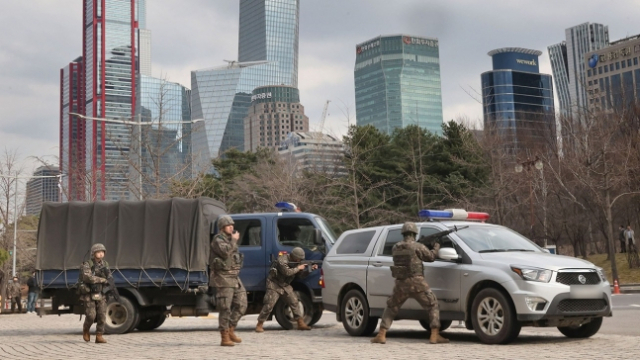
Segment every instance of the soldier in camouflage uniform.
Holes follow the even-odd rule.
[[[15,277],[14,275],[12,284],[8,285],[7,290],[7,296],[9,300],[10,298],[11,304],[11,312],[14,313],[17,304],[18,309],[18,313],[22,313],[21,294],[21,287],[19,279],[16,275]]]
[[[301,264],[297,266],[291,267],[290,263],[298,263],[305,258],[304,249],[297,247],[293,249],[291,254],[282,254],[272,263],[266,283],[267,287],[266,293],[263,300],[263,307],[258,318],[258,322],[255,331],[260,333],[264,332],[263,324],[271,313],[280,296],[284,296],[286,304],[290,307],[299,330],[311,330],[311,328],[305,324],[300,312],[298,299],[290,283],[297,277],[302,278],[306,277],[309,273],[303,271],[308,264]],[[319,267],[314,264],[311,268],[312,271]]]
[[[240,279],[239,274],[243,264],[243,255],[239,252],[237,243],[239,239],[239,233],[234,230],[234,222],[231,217],[225,215],[218,219],[218,232],[214,237],[211,243],[210,280],[210,286],[216,287],[216,307],[219,313],[219,329],[221,333],[221,346],[233,346],[237,343],[241,343],[241,339],[235,335],[235,329],[239,320],[245,313],[247,309],[247,298],[246,291]]]
[[[112,276],[107,262],[103,259],[106,253],[106,249],[103,244],[97,243],[91,247],[92,260],[83,262],[80,269],[81,284],[79,286],[79,290],[85,309],[85,320],[83,326],[83,338],[85,342],[90,342],[90,329],[93,323],[97,320],[95,343],[107,343],[103,336],[105,328],[106,316],[106,300],[102,290],[110,277]]]
[[[450,342],[439,334],[440,323],[439,318],[439,309],[437,299],[425,281],[423,274],[423,261],[433,262],[441,245],[435,243],[433,250],[429,250],[425,245],[416,242],[417,228],[413,222],[406,222],[402,228],[403,240],[394,245],[392,251],[394,264],[391,268],[392,275],[396,280],[392,296],[388,299],[386,308],[383,314],[379,333],[370,342],[384,344],[386,340],[386,334],[402,305],[407,299],[412,298],[418,301],[429,314],[431,331],[430,340],[432,344]]]

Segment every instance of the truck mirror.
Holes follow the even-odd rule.
[[[319,246],[324,245],[324,242],[321,230],[319,229],[315,229],[314,234],[314,239],[313,237],[314,244],[319,245]]]

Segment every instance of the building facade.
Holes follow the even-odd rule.
[[[357,45],[354,75],[355,79],[356,109],[357,126],[372,125],[384,133],[391,134],[394,129],[416,124],[436,134],[441,134],[443,121],[439,56],[439,44],[437,39],[404,35],[394,35],[392,36],[381,36]]]
[[[283,85],[296,87],[298,80],[299,6],[300,0],[240,0],[240,17],[238,61],[230,61],[227,66],[191,72],[193,117],[205,119],[203,124],[196,127],[193,140],[193,153],[201,171],[207,169],[211,158],[216,158],[231,148],[244,149],[244,120],[251,105],[252,92],[256,87],[270,85]]]
[[[33,174],[34,178],[30,179],[26,185],[26,215],[33,216],[39,216],[43,202],[60,202],[61,189],[59,186],[59,177],[60,173],[56,166],[40,166]]]
[[[285,140],[288,134],[295,131],[304,132],[309,132],[309,119],[304,113],[304,106],[300,105],[299,89],[288,86],[265,86],[254,89],[251,98],[251,105],[244,120],[244,151],[255,151],[260,147],[278,149]]]
[[[60,75],[60,110],[59,159],[60,163],[59,168],[60,172],[67,175],[62,179],[63,201],[80,201],[85,200],[86,181],[85,174],[85,120],[70,114],[84,114],[84,83],[83,78],[84,74],[82,57],[79,57],[61,70]]]
[[[609,42],[608,26],[595,23],[584,23],[565,30],[566,41],[548,47],[552,68],[552,73],[555,80],[559,101],[561,115],[566,116],[578,117],[580,113],[586,111],[588,104],[586,85],[584,57],[586,53],[598,50],[608,46]]]
[[[83,47],[85,94],[85,116],[112,119],[132,119],[135,115],[136,93],[136,74],[139,70],[138,33],[139,23],[145,24],[145,0],[84,0],[83,27]],[[129,165],[128,160],[131,137],[130,125],[109,123],[102,121],[88,120],[85,125],[86,151],[86,171],[90,178],[89,200],[116,200],[129,198]]]
[[[317,132],[305,132],[295,131],[288,134],[285,140],[279,148],[278,151],[280,155],[292,162],[293,171],[300,174],[304,171],[319,172],[336,176],[341,176],[346,174],[346,170],[342,161],[344,153],[344,145],[340,139],[330,135]]]
[[[585,54],[583,65],[586,69],[586,73],[589,109],[595,112],[603,111],[608,112],[620,112],[633,105],[640,97],[640,34],[613,42],[608,47]]]
[[[554,100],[551,75],[539,73],[538,57],[543,53],[541,51],[519,48],[500,48],[487,53],[492,57],[493,71],[484,72],[481,76],[483,103],[484,125],[485,131],[492,131],[504,138],[511,148],[521,148],[555,138],[555,119]]]

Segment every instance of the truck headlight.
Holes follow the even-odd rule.
[[[597,271],[601,278],[602,282],[607,282],[606,274],[603,268],[597,268]]]
[[[511,266],[512,271],[519,275],[523,280],[529,281],[544,282],[548,283],[550,280],[553,273],[551,270],[530,268]]]

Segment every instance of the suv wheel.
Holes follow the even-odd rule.
[[[578,326],[566,327],[558,327],[558,330],[564,335],[570,338],[587,338],[592,336],[596,334],[599,330],[601,326],[603,321],[602,317],[592,318],[591,322]]]
[[[471,316],[475,332],[482,342],[490,344],[505,344],[513,341],[519,334],[521,327],[517,320],[514,308],[510,300],[499,290],[492,288],[487,288],[480,291],[475,298],[472,305]]]
[[[347,292],[342,301],[341,308],[342,320],[343,326],[348,333],[353,336],[370,336],[375,331],[378,322],[378,318],[369,316],[369,308],[367,300],[362,292],[354,289]]]

